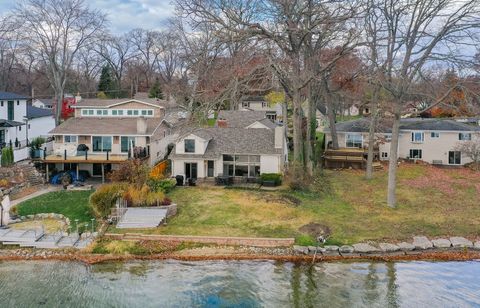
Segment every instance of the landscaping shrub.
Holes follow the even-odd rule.
[[[14,158],[13,149],[10,145],[10,147],[6,147],[2,149],[1,158],[1,166],[4,167],[8,167],[13,165],[14,163]]]
[[[121,164],[119,169],[112,171],[110,175],[110,179],[114,182],[126,182],[134,185],[140,189],[147,181],[149,177],[149,168],[146,163],[141,160],[137,159],[133,159],[125,162]]]
[[[160,205],[167,206],[172,204],[172,200],[170,198],[166,197],[161,201]]]
[[[127,184],[123,183],[114,183],[110,184],[105,184],[99,187],[90,197],[90,204],[91,204],[95,214],[97,217],[106,218],[110,213],[111,208],[115,206],[115,201],[120,197],[122,197],[127,188]]]
[[[161,191],[165,193],[168,193],[172,191],[176,186],[176,179],[169,178],[167,179],[162,179],[158,180],[154,178],[150,178],[147,182],[152,191],[157,191],[155,192]]]
[[[278,173],[264,173],[260,175],[262,184],[266,181],[270,181],[274,182],[276,186],[281,185],[282,181],[282,175]]]
[[[1,179],[0,182],[0,187],[10,187],[10,182],[6,179]]]
[[[127,202],[129,206],[137,207],[144,206],[155,206],[160,204],[164,200],[165,196],[162,191],[152,191],[148,185],[144,185],[138,190],[137,187],[130,185],[123,194],[123,197]]]

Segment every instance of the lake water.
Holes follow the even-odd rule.
[[[58,262],[0,262],[0,307],[235,307],[480,307],[480,262],[404,262],[390,263],[368,262],[346,263],[319,263],[313,266],[267,261],[237,261],[180,262],[173,261],[110,263],[88,266],[80,263]]]

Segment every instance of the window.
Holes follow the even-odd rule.
[[[94,110],[92,109],[90,110],[88,110],[88,114],[91,115],[95,114],[94,113]]]
[[[411,141],[414,143],[423,143],[424,139],[424,133],[422,132],[412,132],[411,137]]]
[[[251,177],[258,177],[260,174],[260,155],[234,155],[224,154],[223,157],[223,174],[228,176]]]
[[[123,153],[127,153],[133,147],[135,147],[135,137],[131,137],[123,136],[121,138],[121,152]]]
[[[77,136],[73,136],[65,135],[64,138],[64,143],[76,143],[77,141]]]
[[[153,115],[153,110],[148,110],[147,113],[150,117],[151,116]]]
[[[1,107],[5,106],[4,105],[4,102],[2,100],[1,102]]]
[[[29,123],[28,125],[28,129],[32,128],[31,127]]]
[[[388,158],[388,152],[382,152],[381,155],[382,158]]]
[[[20,125],[19,127],[19,131],[21,131],[22,127]]]
[[[347,134],[346,137],[346,147],[349,148],[361,148],[363,145],[363,138],[361,134]]]
[[[133,110],[127,110],[127,115],[133,115]]]
[[[143,116],[147,115],[147,110],[141,110],[141,115]]]
[[[207,163],[207,177],[214,177],[214,162],[213,160],[209,160]]]
[[[102,110],[97,109],[96,112],[97,115],[102,115]]]
[[[471,133],[459,133],[459,140],[466,141],[472,140],[471,139]]]
[[[391,142],[392,138],[392,135],[390,134],[384,134],[385,141],[387,142]]]
[[[21,105],[20,104],[19,100],[18,102],[17,100],[17,106]]]
[[[133,114],[135,115],[139,115],[139,110],[133,110]]]
[[[439,138],[439,132],[431,132],[431,138]]]
[[[93,147],[93,151],[96,152],[104,152],[111,151],[112,147],[112,137],[108,136],[94,136],[92,139]]]
[[[420,149],[410,149],[410,159],[422,159],[422,150]]]
[[[449,164],[456,165],[460,165],[461,163],[461,152],[459,151],[449,151],[449,155],[448,160],[449,158]]]
[[[82,109],[82,115],[88,115],[88,110],[84,109]]]
[[[250,103],[248,102],[243,102],[242,105],[245,109],[246,108],[250,107]]]
[[[102,114],[104,115],[108,115],[108,110],[102,110]]]
[[[195,153],[195,140],[193,139],[185,139],[184,142],[185,149],[185,153]]]
[[[118,114],[118,110],[112,110],[112,115],[115,116]]]
[[[263,108],[267,107],[267,103],[266,102],[262,102],[262,108]]]

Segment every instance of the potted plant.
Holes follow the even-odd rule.
[[[45,139],[41,137],[37,137],[33,139],[30,144],[31,153],[31,157],[34,158],[40,158],[42,154],[41,146],[45,143]]]

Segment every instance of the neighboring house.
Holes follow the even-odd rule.
[[[169,134],[169,126],[165,120],[166,110],[169,105],[166,101],[154,99],[83,99],[74,105],[74,116],[50,131],[50,135],[54,137],[53,153],[43,158],[42,161],[47,164],[47,174],[50,167],[59,170],[83,170],[88,171],[90,175],[104,178],[106,172],[116,169],[123,162],[132,157],[136,157],[154,160],[150,156],[152,139],[157,140]],[[159,152],[158,146],[154,151]]]
[[[278,118],[282,117],[282,108],[281,104],[277,104],[270,106],[263,96],[250,96],[242,99],[241,103],[238,110],[244,111],[248,110],[257,111],[266,111],[266,117],[275,122]]]
[[[0,148],[10,143],[15,147],[26,146],[26,135],[27,131],[25,127],[25,120],[27,113],[27,103],[28,97],[23,95],[7,92],[0,92]]]
[[[326,107],[318,103],[315,114],[316,122],[316,131],[323,132],[326,127],[328,126],[328,122],[327,109]],[[308,113],[308,103],[306,102],[302,104],[302,108],[305,115],[309,114]]]
[[[435,119],[410,118],[401,120],[399,142],[398,150],[399,154],[399,158],[408,159],[416,159],[424,161],[431,164],[446,165],[463,165],[472,161],[468,157],[456,150],[458,144],[475,138],[476,134],[480,133],[480,127],[461,123],[451,119]],[[343,149],[366,149],[368,146],[368,135],[370,119],[366,118],[336,124],[338,136],[339,147]],[[389,126],[380,124],[377,128],[376,139],[380,159],[385,160],[389,160],[390,152],[391,130]],[[327,145],[331,142],[331,136],[329,131],[325,129]]]
[[[38,99],[38,98],[32,100],[32,106],[39,108],[46,109],[53,109],[54,105],[54,100],[52,99]]]
[[[220,110],[217,117],[216,127],[244,128],[254,125],[261,125],[261,121],[268,120],[267,124],[270,125],[272,124],[275,125],[272,121],[267,118],[267,111],[256,111],[250,110],[240,111]],[[262,125],[265,126],[265,124]]]
[[[55,120],[53,116],[53,109],[40,108],[28,105],[27,106],[26,122],[27,128],[27,136],[26,136],[29,141],[37,137],[42,137],[46,138],[51,130],[55,128]]]
[[[263,173],[282,173],[288,157],[284,127],[276,125],[268,119],[252,117],[241,121],[239,116],[233,116],[229,110],[227,120],[220,120],[217,127],[207,128],[199,128],[183,134],[176,142],[173,150],[169,157],[172,161],[172,176],[182,175],[186,179],[212,179],[220,175],[247,178],[257,178]],[[251,112],[243,111],[236,111],[237,114],[252,116]],[[227,125],[221,125],[222,121]]]

